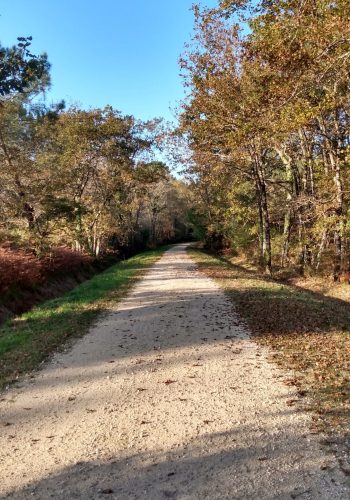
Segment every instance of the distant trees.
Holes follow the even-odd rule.
[[[157,244],[161,241],[173,239],[177,230],[177,220],[183,220],[184,237],[187,229],[185,205],[179,216],[168,197],[178,189],[180,197],[186,198],[186,188],[173,180],[164,164],[143,159],[144,153],[149,153],[153,142],[144,131],[151,125],[138,122],[131,116],[124,116],[110,107],[88,111],[73,108],[65,110],[60,107],[53,109],[29,105],[22,98],[6,103],[0,117],[0,224],[1,238],[16,241],[20,245],[30,246],[43,253],[53,246],[61,244],[96,255],[121,246],[127,246],[141,237],[141,232],[148,227],[149,231],[145,243]]]
[[[155,160],[153,151],[159,136],[159,120],[141,122],[130,116],[124,116],[110,106],[100,109],[82,110],[76,107],[66,109],[63,102],[49,107],[32,98],[49,85],[49,65],[46,55],[35,56],[29,52],[30,38],[20,38],[18,46],[10,49],[0,49],[0,96],[2,96],[0,110],[0,245],[5,242],[27,249],[33,249],[37,255],[43,255],[58,246],[64,246],[96,256],[108,252],[116,252],[134,247],[135,249],[186,236],[188,230],[187,215],[187,202],[189,195],[184,184],[173,179],[164,163]],[[180,208],[174,206],[173,199],[181,200]]]
[[[349,219],[349,166],[350,114],[349,103],[350,13],[348,3],[342,1],[326,2],[322,0],[254,2],[225,0],[215,9],[202,9],[195,7],[196,31],[192,46],[181,62],[189,92],[182,111],[181,130],[188,139],[193,161],[189,170],[201,202],[196,210],[206,228],[207,239],[221,241],[247,251],[256,247],[261,264],[271,273],[273,263],[280,266],[295,265],[302,271],[306,266],[318,271],[332,262],[332,270],[335,281],[349,268],[350,248]]]

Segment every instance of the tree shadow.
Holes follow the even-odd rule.
[[[96,412],[106,401],[105,384],[110,384],[109,399],[121,394],[113,389],[113,377],[121,380],[120,388],[125,391],[122,378],[130,377],[134,392],[127,397],[141,397],[136,393],[147,394],[147,376],[161,363],[161,373],[179,365],[193,366],[214,360],[220,368],[224,357],[239,366],[240,349],[257,349],[250,346],[242,347],[247,338],[247,332],[241,325],[235,309],[244,317],[252,315],[257,323],[263,322],[272,311],[266,307],[274,302],[287,309],[291,292],[277,289],[268,290],[260,280],[247,298],[248,284],[235,291],[235,306],[218,290],[214,290],[204,279],[200,285],[196,279],[192,289],[187,279],[192,275],[193,265],[170,267],[161,263],[153,267],[154,274],[144,277],[142,288],[135,289],[117,308],[100,317],[98,324],[82,342],[78,341],[73,348],[53,359],[53,363],[30,385],[24,386],[28,398],[50,392],[53,383],[62,389],[62,395],[66,398],[64,404],[53,397],[44,404],[32,398],[33,408],[24,408],[14,402],[8,413],[9,423],[12,418],[30,425],[36,420],[31,415],[45,420],[53,412],[66,412],[68,394],[73,396],[69,402],[81,416],[85,410]],[[333,498],[332,482],[315,458],[315,447],[307,444],[295,419],[285,418],[289,425],[271,426],[267,424],[296,413],[295,409],[285,409],[284,401],[274,410],[271,400],[254,406],[265,425],[257,426],[228,422],[228,431],[217,433],[204,426],[197,431],[199,435],[186,442],[179,440],[171,445],[144,446],[142,439],[125,447],[121,446],[120,437],[111,434],[111,445],[103,446],[106,454],[97,461],[91,451],[82,454],[85,461],[64,466],[64,460],[54,465],[55,475],[45,477],[27,487],[12,492],[8,498],[91,498],[146,499],[235,498],[284,499],[296,494],[301,498]],[[250,385],[250,390],[259,396],[259,384],[266,385],[270,381],[259,378],[259,366],[254,352],[249,353],[241,367],[240,378],[246,378],[245,363],[249,359],[254,368],[256,386]],[[76,385],[89,384],[90,380],[101,381],[98,387],[101,393],[94,397],[95,408],[90,408],[88,397],[74,393]],[[172,279],[185,279],[188,289],[168,289],[169,273]],[[162,395],[160,390],[151,396],[156,401]],[[159,280],[157,289],[153,289],[153,280]],[[206,391],[201,397],[205,402],[209,396]],[[168,387],[163,376],[161,388]],[[204,356],[200,350],[208,346]],[[142,386],[134,385],[142,379]],[[230,381],[222,380],[224,386]],[[305,303],[297,298],[296,303]],[[251,281],[257,277],[246,277]]]
[[[232,281],[233,285],[227,284],[226,291],[233,300],[243,318],[247,318],[249,324],[251,318],[255,318],[253,333],[282,335],[289,333],[322,332],[326,333],[337,329],[350,332],[350,303],[342,299],[326,296],[319,292],[310,291],[299,286],[288,284],[246,269],[242,267],[231,263],[225,259],[216,257],[216,262],[206,261],[198,265],[209,271],[209,275],[214,278]],[[237,288],[233,282],[238,281]]]
[[[199,260],[199,267],[207,274],[221,283],[227,295],[232,301],[238,314],[248,326],[252,336],[271,349],[274,359],[282,368],[292,370],[294,380],[312,400],[312,407],[318,414],[319,421],[328,422],[328,427],[339,429],[345,440],[348,430],[350,387],[348,377],[348,361],[350,325],[350,303],[344,300],[326,296],[319,292],[308,291],[300,287],[286,284],[229,262],[225,259],[214,259],[212,255],[210,260]]]
[[[171,449],[165,449],[160,446],[148,451],[124,450],[117,454],[111,450],[108,455],[99,459],[78,462],[64,467],[58,466],[55,472],[25,487],[8,493],[4,498],[19,500],[25,498],[44,499],[49,498],[62,499],[98,499],[102,498],[125,499],[163,500],[168,498],[181,499],[257,499],[316,498],[320,499],[341,498],[342,486],[334,484],[335,479],[344,484],[344,478],[336,473],[332,475],[321,470],[319,460],[313,448],[305,449],[305,439],[299,437],[296,428],[281,431],[277,439],[272,439],[269,433],[262,437],[256,429],[243,427],[224,432],[204,433],[187,443],[180,443]]]

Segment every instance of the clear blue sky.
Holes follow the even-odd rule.
[[[48,102],[64,99],[69,102],[79,103],[83,107],[99,107],[110,104],[124,113],[134,114],[137,118],[146,119],[158,116],[172,119],[169,107],[174,107],[183,94],[177,61],[185,42],[189,40],[193,22],[193,13],[189,10],[194,0],[0,0],[0,41],[5,46],[16,44],[17,36],[33,36],[32,52],[37,53],[47,51],[51,65],[52,87],[48,95]],[[215,4],[215,0],[207,0],[205,4]]]

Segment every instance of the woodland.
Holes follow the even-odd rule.
[[[228,251],[253,261],[268,274],[281,270],[330,276],[336,281],[348,281],[350,276],[349,171],[349,137],[350,129],[349,86],[350,30],[348,2],[319,0],[222,0],[215,9],[194,5],[194,34],[180,60],[186,96],[178,109],[178,125],[171,131],[160,118],[145,122],[107,106],[102,109],[83,109],[60,102],[48,106],[44,98],[50,83],[50,65],[47,54],[31,54],[31,37],[19,37],[14,47],[1,47],[0,88],[0,291],[7,292],[14,282],[24,286],[40,282],[46,274],[56,270],[73,270],[82,264],[111,256],[126,257],[145,248],[169,242],[198,238],[211,250],[219,253]],[[158,154],[165,149],[173,164],[181,165],[183,178],[174,177]]]
[[[5,321],[0,334],[0,388],[37,366],[68,339],[84,335],[102,311],[110,311],[129,289],[163,253],[165,244],[197,240],[201,243],[188,250],[198,269],[215,280],[225,291],[260,346],[271,347],[271,359],[295,374],[283,382],[296,388],[307,409],[313,412],[311,431],[333,433],[331,444],[340,445],[342,461],[349,450],[349,390],[350,168],[350,7],[349,0],[220,0],[215,8],[193,5],[194,31],[179,61],[185,94],[177,109],[177,123],[171,126],[159,117],[145,122],[131,115],[125,115],[108,105],[101,109],[86,109],[60,102],[48,105],[44,95],[50,87],[50,64],[47,55],[31,53],[32,37],[18,37],[15,47],[0,47],[0,322]],[[192,323],[196,311],[193,305],[185,312],[177,317]],[[156,353],[165,330],[154,331],[152,327]],[[193,293],[191,278],[199,275],[186,274],[189,302]],[[159,276],[145,295],[159,294]],[[167,300],[176,307],[175,284]],[[179,275],[188,270],[185,259],[179,263]],[[349,460],[341,466],[348,476],[350,469]],[[286,400],[287,406],[295,406],[297,399]],[[175,384],[178,380],[166,379],[164,384]],[[129,339],[138,340],[131,330]]]
[[[110,106],[99,109],[82,110],[77,106],[67,107],[63,101],[49,106],[45,102],[45,91],[50,87],[50,65],[46,54],[36,55],[31,53],[31,38],[19,37],[15,46],[10,48],[1,47],[0,84],[0,289],[3,299],[7,294],[9,302],[17,302],[12,292],[14,288],[32,288],[47,280],[51,274],[73,273],[97,261],[125,258],[146,248],[188,237],[189,225],[187,221],[188,188],[183,182],[174,178],[165,164],[156,158],[164,132],[160,118],[144,122],[130,115],[125,116]]]
[[[216,251],[232,250],[256,261],[268,273],[289,268],[300,274],[308,273],[331,276],[336,281],[349,279],[350,249],[350,233],[349,214],[350,110],[349,106],[350,12],[348,0],[260,0],[222,0],[217,8],[194,6],[195,20],[195,33],[180,61],[187,95],[180,112],[180,125],[177,133],[185,142],[183,156],[187,161],[186,172],[192,181],[196,208],[194,214],[199,231],[207,246]]]

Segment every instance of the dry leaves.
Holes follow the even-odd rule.
[[[270,348],[271,358],[284,369],[290,369],[295,375],[284,379],[283,384],[297,387],[297,395],[304,399],[300,400],[306,409],[312,410],[317,416],[310,432],[324,431],[342,436],[344,442],[349,434],[350,404],[350,307],[349,301],[329,297],[317,292],[303,290],[299,287],[290,286],[268,279],[254,271],[237,266],[199,251],[191,250],[191,254],[198,264],[200,269],[219,283],[233,300],[237,312],[247,323],[257,342]],[[288,400],[287,405],[294,406],[298,399]]]

